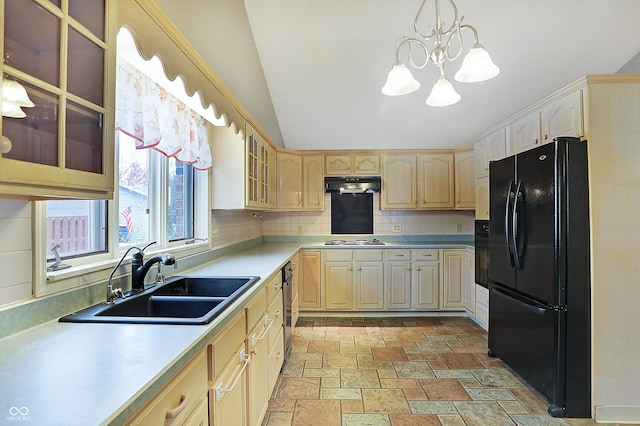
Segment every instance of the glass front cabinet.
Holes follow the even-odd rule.
[[[114,73],[108,71],[115,69],[114,0],[0,0],[3,17],[2,71],[3,77],[0,158],[0,194],[33,198],[111,198],[114,186]]]

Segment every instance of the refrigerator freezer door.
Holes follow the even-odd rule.
[[[565,349],[558,344],[559,320],[558,316],[563,314],[532,300],[520,297],[516,293],[491,283],[490,290],[490,302],[491,312],[489,320],[489,350],[491,354],[498,357],[520,375],[532,386],[547,398],[550,404],[560,407],[564,407],[563,375],[559,371]]]
[[[519,190],[516,196],[513,218],[515,231],[517,235],[516,250],[516,257],[519,269],[517,273],[516,289],[522,293],[550,305],[558,305],[557,264],[559,233],[559,219],[557,215],[558,192],[563,190],[556,185],[557,180],[562,181],[561,176],[563,170],[556,167],[556,144],[550,143],[534,150],[523,152],[517,156],[517,173],[516,178]]]
[[[508,287],[515,288],[515,271],[510,236],[513,200],[515,171],[515,156],[490,163],[490,220],[491,225],[489,231],[489,281],[498,283]]]

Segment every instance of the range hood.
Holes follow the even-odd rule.
[[[381,183],[381,178],[378,176],[367,176],[361,177],[325,177],[325,192],[332,193],[371,193],[380,191]]]

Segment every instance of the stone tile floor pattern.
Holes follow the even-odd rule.
[[[294,332],[292,353],[282,370],[262,426],[384,426],[425,426],[429,425],[456,426],[518,425],[529,426],[560,425],[579,426],[596,425],[591,419],[560,419],[549,416],[544,401],[517,378],[500,361],[487,357],[487,333],[470,319],[463,317],[355,318],[317,318],[305,317],[299,319]]]

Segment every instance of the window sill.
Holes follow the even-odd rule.
[[[42,297],[60,292],[107,281],[112,270],[121,258],[117,257],[80,265],[74,265],[70,268],[58,271],[50,272],[46,272],[45,279],[36,289],[36,297]],[[205,241],[182,246],[175,246],[153,250],[150,248],[145,251],[145,257],[148,258],[156,254],[163,253],[171,253],[177,258],[177,270],[170,266],[163,269],[168,276],[173,275],[180,270],[180,259],[184,259],[211,250],[209,241]],[[131,259],[125,259],[113,276],[114,279],[127,276],[130,272]]]

